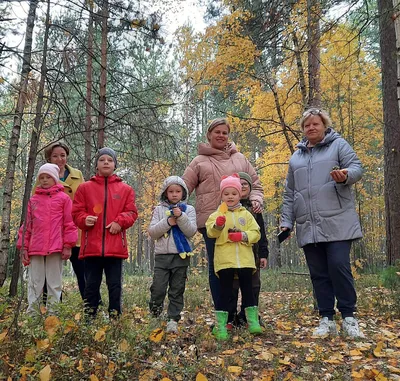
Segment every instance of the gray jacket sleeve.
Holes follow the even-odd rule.
[[[355,183],[361,179],[363,172],[362,166],[360,161],[356,154],[348,142],[344,139],[342,139],[339,149],[339,157],[340,167],[348,170],[348,177],[344,185],[351,185]]]
[[[287,175],[285,185],[285,189],[283,197],[283,205],[282,210],[281,221],[280,226],[288,228],[291,230],[293,229],[294,221],[293,205],[294,199],[294,177],[292,169],[289,163],[288,175]]]
[[[177,225],[178,225],[180,229],[186,237],[191,237],[195,234],[197,230],[196,217],[195,209],[190,205],[187,205],[187,207],[186,212],[182,212],[181,216],[177,219]]]
[[[163,209],[162,206],[158,206],[154,209],[153,213],[149,228],[148,227],[148,232],[151,238],[155,240],[158,239],[163,236],[163,234],[167,233],[171,227],[169,225],[167,221],[167,216],[163,213]]]

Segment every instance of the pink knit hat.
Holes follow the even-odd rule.
[[[241,193],[242,188],[239,175],[236,173],[235,173],[230,176],[223,176],[221,180],[220,187],[220,191],[223,192],[223,190],[230,187],[230,188],[234,188],[238,190],[239,194]]]
[[[59,167],[55,164],[47,163],[43,165],[39,169],[37,177],[40,178],[38,177],[42,174],[47,174],[52,177],[55,181],[57,184],[59,181]]]

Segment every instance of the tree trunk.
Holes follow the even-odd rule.
[[[38,3],[38,0],[31,0],[27,20],[25,44],[24,49],[18,98],[15,113],[13,126],[9,146],[6,173],[4,182],[2,214],[0,252],[0,286],[2,286],[6,278],[7,263],[10,239],[10,227],[11,205],[14,183],[15,167],[22,123],[23,115],[26,102],[28,79],[31,67],[32,38],[35,21],[35,16]]]
[[[392,0],[378,0],[378,7],[380,18],[380,45],[382,64],[383,115],[384,121],[384,142],[385,164],[385,200],[386,222],[386,257],[388,265],[394,265],[396,260],[400,260],[400,178],[399,174],[400,162],[400,113],[398,105],[396,82],[397,78],[396,67],[396,38],[394,25],[392,16],[394,11]]]
[[[397,64],[397,96],[399,113],[400,115],[400,0],[393,0],[393,8],[395,12],[393,16],[395,31],[396,42]]]
[[[308,11],[307,15],[308,27],[308,66],[309,84],[308,107],[320,107],[321,105],[320,71],[320,49],[319,45],[320,41],[320,25],[319,21],[320,15],[320,8],[318,0],[307,0],[307,7]]]
[[[299,83],[300,91],[302,97],[303,107],[305,107],[307,103],[307,96],[306,81],[305,77],[304,69],[301,57],[301,50],[300,48],[298,39],[295,31],[293,31],[292,34],[292,38],[294,46],[294,50],[299,79]]]
[[[92,126],[92,96],[93,74],[93,7],[92,2],[89,2],[90,6],[89,13],[88,38],[87,78],[86,81],[86,107],[85,130],[84,136],[85,144],[85,156],[84,177],[87,182],[91,175],[91,148]]]
[[[108,0],[103,0],[102,17],[101,49],[101,63],[100,82],[99,97],[99,101],[98,138],[98,148],[104,147],[105,135],[105,129],[106,107],[106,92],[107,70],[107,53],[108,21]]]

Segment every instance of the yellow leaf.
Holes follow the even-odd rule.
[[[23,366],[22,368],[21,366],[20,373],[22,375],[30,374],[36,369],[33,367],[29,367]]]
[[[373,352],[374,356],[379,358],[381,357],[385,357],[385,355],[386,354],[382,353],[383,343],[382,341],[378,342],[376,347]]]
[[[236,352],[236,350],[232,349],[228,350],[226,350],[222,352],[222,354],[231,355],[231,354],[235,354]]]
[[[118,347],[119,351],[124,352],[125,352],[129,349],[129,345],[126,339],[123,339],[120,343]]]
[[[194,381],[208,381],[207,377],[202,374],[203,373],[198,373],[196,376],[196,380]]]
[[[380,373],[375,377],[375,381],[388,381],[388,379],[381,373]]]
[[[357,349],[352,349],[354,350],[350,350],[350,356],[358,356],[362,355],[362,352],[361,351]]]
[[[358,371],[354,371],[351,373],[351,377],[357,379],[364,379],[364,373],[363,371],[357,372]]]
[[[78,366],[76,369],[80,372],[83,373],[84,369],[83,366],[83,362],[84,361],[80,360],[79,359]]]
[[[292,329],[292,324],[290,322],[286,322],[278,321],[277,324],[277,328],[282,330],[289,331]]]
[[[36,342],[38,350],[39,349],[44,349],[48,348],[50,344],[49,339],[45,339],[43,340],[39,340]]]
[[[232,373],[238,375],[242,372],[242,367],[238,366],[228,366],[228,368],[227,369],[229,373]]]
[[[219,207],[219,209],[218,207],[219,212],[224,214],[228,211],[228,207],[226,203],[227,202],[222,202]]]
[[[81,319],[81,313],[77,313],[74,317],[75,320],[78,321]]]
[[[150,340],[156,343],[160,342],[164,335],[164,331],[160,328],[156,328],[158,329],[153,330],[151,334],[150,335]]]
[[[44,326],[46,331],[50,337],[54,336],[54,335],[58,329],[61,324],[61,323],[58,317],[54,316],[49,316],[45,319]]]
[[[4,340],[7,335],[7,331],[3,331],[0,335],[0,343],[4,341]]]
[[[156,371],[152,369],[146,369],[141,372],[139,376],[139,381],[153,381],[153,380],[157,375]]]
[[[362,261],[359,259],[358,258],[355,262],[355,266],[358,268],[362,269],[363,267]]]
[[[64,332],[65,334],[71,331],[74,331],[78,329],[78,328],[74,321],[70,320],[69,319],[66,323],[64,330]]]
[[[92,374],[91,374],[89,378],[90,381],[99,381],[98,377],[96,375]]]
[[[166,377],[165,377],[160,380],[162,381],[172,381],[172,380]]]
[[[256,360],[257,359],[268,361],[272,361],[274,357],[274,356],[271,352],[265,351],[262,352],[256,356]]]
[[[29,348],[31,349],[28,349],[25,355],[25,361],[30,362],[34,362],[36,358],[36,350],[33,348]]]
[[[48,365],[46,365],[39,373],[40,380],[43,381],[49,381],[50,379],[51,371],[51,367]]]
[[[279,363],[283,365],[291,365],[290,361],[290,357],[288,356],[284,356],[286,357],[283,360],[279,360]]]
[[[288,373],[284,379],[282,380],[284,381],[288,381],[292,378],[293,374],[293,372],[288,372]]]
[[[392,373],[400,374],[400,369],[390,365],[387,365],[387,369]]]
[[[45,306],[41,305],[40,307],[40,311],[42,315],[46,314],[47,310],[47,308]]]
[[[104,330],[103,329],[99,329],[96,333],[94,337],[94,340],[98,342],[101,342],[105,340],[105,336],[106,334]]]
[[[4,78],[2,77],[0,77],[0,84],[4,83]]]
[[[315,360],[315,356],[311,355],[312,356],[307,356],[305,360],[308,362],[313,362]]]

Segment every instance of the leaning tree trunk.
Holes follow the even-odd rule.
[[[98,130],[98,148],[104,147],[105,135],[105,130],[106,108],[106,92],[107,70],[107,55],[108,19],[108,0],[103,0],[102,17],[101,49],[100,89],[99,90],[99,107]]]
[[[2,215],[0,250],[0,287],[4,284],[7,272],[7,263],[10,241],[10,229],[11,203],[14,186],[14,181],[16,161],[22,122],[27,95],[27,88],[31,66],[32,39],[35,22],[35,16],[38,3],[38,0],[31,0],[27,20],[25,44],[23,54],[23,58],[18,98],[14,117],[14,121],[10,139],[6,172],[4,183]]]
[[[93,7],[92,2],[90,2],[89,17],[88,33],[87,64],[86,93],[86,109],[85,130],[84,134],[85,146],[85,167],[84,176],[86,181],[88,181],[90,177],[91,173],[91,148],[92,126],[92,97],[93,75]]]
[[[384,120],[384,142],[385,164],[385,200],[386,222],[386,256],[388,265],[394,265],[396,261],[400,259],[400,178],[399,174],[400,162],[400,113],[398,105],[396,82],[397,78],[396,63],[396,38],[393,20],[394,9],[392,0],[378,0],[378,7],[380,18],[380,46],[382,65],[383,114]]]
[[[28,202],[30,197],[32,186],[33,175],[37,156],[39,139],[42,127],[43,118],[42,114],[47,67],[47,53],[50,24],[50,0],[48,0],[45,24],[45,30],[43,46],[43,52],[41,70],[41,75],[38,92],[34,122],[34,126],[32,130],[30,142],[30,147],[26,179],[24,193],[21,216],[21,225],[26,217]],[[19,255],[14,256],[12,276],[9,291],[9,296],[15,296],[17,293],[18,282],[21,263]]]
[[[307,15],[308,31],[308,66],[309,84],[308,107],[320,107],[321,105],[320,69],[320,25],[319,21],[320,15],[320,8],[318,0],[307,0],[307,7],[308,11]]]

